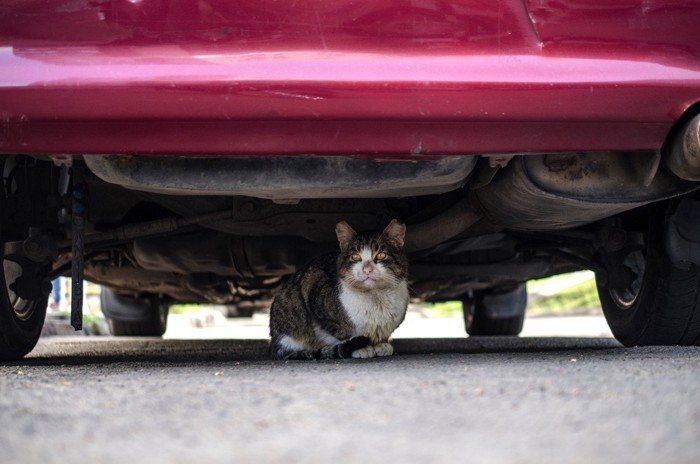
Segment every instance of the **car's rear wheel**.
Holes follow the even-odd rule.
[[[626,346],[652,345],[700,345],[700,267],[689,262],[680,263],[669,254],[669,247],[673,247],[669,240],[675,226],[672,218],[679,205],[684,202],[684,211],[690,212],[691,229],[700,227],[700,203],[688,198],[680,201],[672,201],[651,205],[640,219],[630,220],[620,219],[620,226],[628,232],[644,233],[645,238],[640,246],[629,248],[623,253],[610,254],[604,257],[606,271],[597,273],[597,284],[603,312],[614,336]],[[697,236],[689,236],[690,241],[698,240]]]
[[[521,284],[515,288],[504,291],[477,291],[462,300],[466,332],[471,336],[516,336],[522,331],[527,303],[527,293],[526,284]]]
[[[170,305],[168,301],[157,295],[150,295],[138,298],[124,295],[119,295],[106,288],[101,289],[101,306],[108,323],[111,334],[117,336],[161,336],[165,333],[167,326],[167,319]]]

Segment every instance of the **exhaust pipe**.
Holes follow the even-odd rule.
[[[431,248],[455,237],[469,228],[483,218],[477,211],[472,208],[468,197],[465,197],[454,205],[433,218],[420,223],[412,224],[407,224],[408,230],[405,242],[404,249],[409,253],[421,251]]]
[[[665,155],[664,162],[666,167],[674,174],[680,178],[690,181],[700,181],[700,114],[689,121],[676,136],[672,142],[670,148]]]

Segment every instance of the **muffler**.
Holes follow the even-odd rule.
[[[672,173],[681,178],[690,181],[700,181],[700,113],[683,126],[671,143],[670,149],[664,155],[664,164]]]
[[[574,228],[653,202],[685,194],[698,188],[700,184],[682,179],[663,169],[658,169],[658,159],[654,152],[625,153],[611,152],[586,152],[520,156],[515,158],[487,185],[471,191],[472,203],[488,221],[507,229],[532,231]]]

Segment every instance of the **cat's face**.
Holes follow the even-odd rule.
[[[396,286],[407,277],[407,259],[402,249],[405,236],[405,226],[393,220],[381,234],[359,235],[345,222],[339,223],[336,228],[341,250],[338,260],[338,268],[340,277],[350,286],[361,291],[367,291],[392,288]]]

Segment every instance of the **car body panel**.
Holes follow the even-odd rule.
[[[377,1],[341,0],[332,2],[244,1],[171,2],[160,0],[69,1],[5,1],[0,7],[0,115],[3,121],[0,149],[6,153],[247,155],[306,154],[409,157],[429,155],[604,150],[659,150],[675,122],[700,99],[700,1],[524,1]]]

